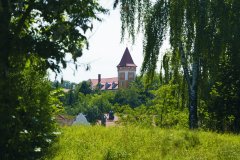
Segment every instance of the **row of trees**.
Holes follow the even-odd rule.
[[[184,78],[183,71],[179,70],[175,72],[175,61],[172,56],[171,52],[167,52],[164,56],[162,63],[162,66],[160,74],[156,73],[151,83],[147,83],[148,79],[147,75],[142,77],[137,77],[135,81],[131,83],[130,87],[124,90],[108,91],[91,91],[89,82],[85,81],[81,83],[73,90],[67,93],[62,100],[64,104],[66,112],[71,115],[76,115],[81,112],[87,115],[87,118],[90,122],[95,123],[97,119],[100,119],[101,115],[112,110],[118,113],[123,124],[135,124],[145,126],[155,126],[169,128],[169,127],[180,128],[187,128],[189,122],[187,116],[189,112],[188,109],[189,102],[188,95],[188,88]],[[223,82],[217,82],[206,92],[203,87],[199,89],[198,110],[198,127],[205,130],[238,132],[237,126],[235,126],[236,120],[235,113],[238,107],[234,106],[234,102],[238,101],[237,92],[230,90],[239,88],[233,88],[234,83],[231,82],[229,87],[223,86]],[[202,94],[201,93],[205,91],[208,95]]]
[[[173,58],[173,54],[170,52],[164,53],[160,74],[155,73],[155,75],[151,83],[146,83],[148,79],[144,76],[135,80],[128,89],[115,91],[94,92],[90,89],[90,83],[84,82],[79,86],[82,86],[73,92],[77,95],[82,91],[81,99],[74,102],[83,108],[81,111],[88,115],[87,110],[89,109],[93,112],[93,107],[98,114],[100,115],[93,118],[98,118],[102,113],[110,111],[108,109],[114,109],[121,117],[122,123],[136,123],[139,125],[149,126],[154,125],[162,127],[186,127],[188,122],[187,117],[188,112],[187,109],[189,104],[188,95],[188,90],[183,71],[180,69],[176,70],[176,62],[180,63]],[[231,77],[231,72],[223,72],[224,77],[219,78],[219,81],[208,86],[207,91],[203,84],[207,81],[200,81],[201,87],[198,94],[199,98],[197,102],[199,107],[198,110],[198,127],[202,129],[220,131],[238,132],[238,127],[236,123],[237,114],[238,106],[236,105],[239,100],[238,91],[239,87],[235,84],[239,82],[234,82]],[[66,107],[67,111],[76,109],[76,107]],[[222,82],[229,76],[227,85]],[[85,107],[78,102],[83,100],[86,107]],[[76,114],[81,110],[77,109],[75,113],[69,112],[71,114]],[[88,95],[87,98],[83,94]]]
[[[151,87],[146,85],[146,76],[142,77],[137,77],[135,81],[131,83],[130,87],[126,89],[115,90],[111,91],[104,91],[94,90],[96,91],[89,90],[90,86],[89,82],[84,81],[79,84],[72,90],[65,94],[65,97],[61,99],[64,105],[66,113],[70,115],[76,116],[80,112],[84,113],[89,121],[94,124],[96,120],[101,118],[101,115],[110,111],[111,110],[117,112],[120,117],[122,124],[135,124],[149,127],[153,125],[161,127],[187,127],[187,116],[186,105],[184,100],[180,94],[181,89],[178,85],[171,82],[167,84],[162,84],[160,80],[158,73],[154,78],[154,82],[151,83]]]
[[[90,84],[88,81],[84,81],[79,84],[73,89],[66,93],[64,98],[61,99],[65,107],[65,109],[66,113],[72,115],[76,115],[81,112],[85,114],[89,122],[94,123],[96,122],[96,120],[101,118],[102,114],[107,113],[111,110],[115,110],[116,106],[129,105],[134,108],[137,107],[143,103],[144,99],[135,86],[130,88],[132,89],[128,90],[109,91],[91,90]]]

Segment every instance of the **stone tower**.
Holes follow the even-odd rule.
[[[129,84],[129,82],[133,81],[135,79],[136,73],[136,67],[137,67],[134,63],[129,51],[128,48],[126,48],[123,55],[121,60],[117,67],[118,71],[118,87],[121,88],[127,88]]]

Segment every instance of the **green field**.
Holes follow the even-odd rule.
[[[67,127],[62,128],[62,132],[59,141],[53,146],[51,156],[45,159],[64,160],[107,160],[130,159],[141,160],[176,159],[203,160],[207,159],[211,160],[215,159],[224,160],[235,160],[240,159],[240,137],[236,135],[226,134],[219,134],[215,133],[198,131],[178,130],[151,128],[143,128],[127,126],[123,127],[112,127],[106,128],[98,126],[89,127],[77,126]]]

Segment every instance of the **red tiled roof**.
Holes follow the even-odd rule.
[[[124,52],[123,56],[120,62],[117,67],[137,67],[134,63],[129,51],[127,47]]]
[[[118,77],[115,77],[111,78],[102,78],[100,84],[101,82],[102,88],[101,86],[101,90],[107,90],[118,89]],[[98,84],[98,79],[89,79],[90,83],[91,81],[91,85],[93,88],[97,88],[96,87]]]

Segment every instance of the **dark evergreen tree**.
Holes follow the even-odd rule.
[[[81,85],[79,89],[79,92],[83,93],[84,95],[92,93],[92,91],[90,83],[88,81],[85,81],[81,82],[80,86]]]

